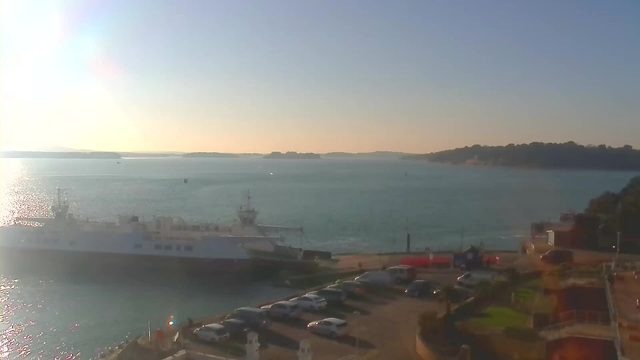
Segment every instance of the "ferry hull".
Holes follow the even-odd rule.
[[[223,259],[183,258],[172,256],[151,256],[132,254],[76,252],[48,249],[30,249],[6,247],[0,247],[0,271],[4,274],[19,274],[25,272],[38,272],[72,274],[128,275],[132,276],[138,274],[157,276],[170,276],[209,277],[213,278],[224,277],[250,277],[252,270],[252,261],[248,259]]]

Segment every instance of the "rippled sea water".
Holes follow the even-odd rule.
[[[574,171],[454,166],[395,160],[300,160],[163,158],[159,159],[123,159],[119,165],[113,160],[33,159],[2,159],[0,166],[0,220],[4,226],[14,217],[46,215],[57,187],[69,189],[71,210],[77,217],[115,221],[117,214],[135,214],[145,218],[155,215],[178,215],[189,221],[231,222],[246,190],[251,190],[254,205],[260,212],[259,223],[304,227],[306,237],[289,239],[291,244],[337,252],[370,252],[403,250],[406,228],[411,232],[413,248],[454,249],[460,246],[462,226],[465,244],[483,242],[488,249],[516,249],[519,239],[528,235],[530,222],[557,217],[561,211],[583,209],[591,198],[607,190],[618,190],[637,172]],[[167,281],[155,278],[99,279],[76,276],[60,278],[49,274],[3,273],[0,294],[2,309],[0,355],[4,358],[92,358],[105,348],[146,331],[148,321],[162,326],[172,314],[178,321],[225,312],[242,305],[249,305],[287,294],[288,290],[274,288],[264,284],[225,286],[190,279]]]

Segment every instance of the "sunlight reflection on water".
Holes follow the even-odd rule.
[[[0,207],[0,225],[8,225],[17,217],[28,217],[45,216],[49,214],[50,200],[48,195],[42,192],[43,190],[39,189],[40,179],[32,175],[20,159],[3,159],[0,174],[0,198],[2,203]]]

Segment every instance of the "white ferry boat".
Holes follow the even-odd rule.
[[[66,192],[58,188],[57,199],[51,208],[54,217],[42,218],[16,218],[12,225],[0,227],[0,265],[4,271],[8,269],[37,267],[47,269],[70,268],[78,272],[88,267],[104,272],[136,268],[150,271],[168,270],[174,273],[184,273],[202,275],[243,272],[259,266],[276,267],[294,263],[302,264],[312,262],[303,260],[304,250],[282,246],[285,239],[281,234],[289,231],[302,232],[302,228],[291,228],[255,224],[258,213],[251,205],[251,197],[247,192],[247,203],[237,211],[238,221],[231,225],[221,225],[210,223],[190,224],[179,217],[154,217],[149,221],[142,220],[137,216],[118,216],[118,222],[93,221],[78,219],[70,213]]]

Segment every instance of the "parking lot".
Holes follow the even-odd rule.
[[[424,311],[436,311],[440,313],[445,312],[445,305],[429,298],[411,298],[404,294],[404,286],[399,285],[387,291],[372,292],[359,299],[348,299],[343,305],[330,305],[327,309],[317,312],[306,312],[298,319],[283,321],[274,321],[271,329],[259,331],[260,359],[298,359],[296,354],[301,340],[306,339],[310,340],[313,359],[337,359],[345,357],[354,356],[370,359],[412,359],[417,358],[415,354],[415,337],[418,315]],[[307,329],[308,322],[333,317],[343,319],[349,323],[350,335],[336,340],[310,333]],[[195,342],[188,344],[185,348],[212,354],[240,358],[244,357],[245,339],[235,339],[221,345]],[[437,282],[443,285],[454,283],[457,276],[462,275],[461,271],[450,269],[442,270],[424,270],[419,272],[418,278]]]

